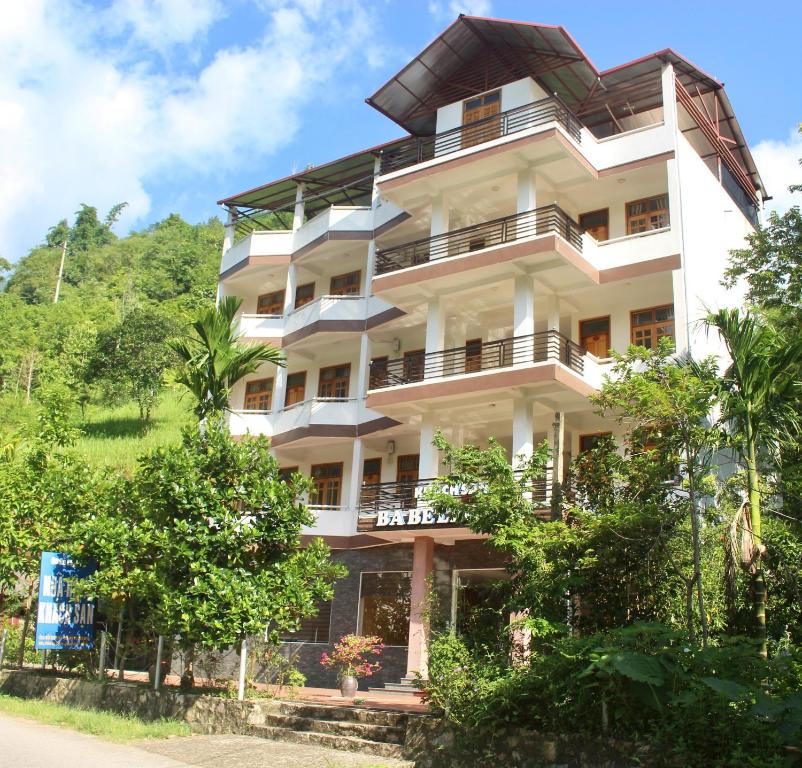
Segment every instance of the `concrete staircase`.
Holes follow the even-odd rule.
[[[328,747],[334,749],[365,753],[388,758],[402,759],[405,755],[404,745],[409,717],[416,717],[407,713],[298,702],[279,702],[277,711],[264,714],[264,724],[255,724],[250,727],[250,734],[264,738]]]
[[[370,687],[368,692],[375,693],[382,693],[387,692],[395,694],[408,694],[412,697],[419,689],[415,683],[417,679],[415,676],[405,675],[399,683],[385,683],[383,687],[379,688]]]

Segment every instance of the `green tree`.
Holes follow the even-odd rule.
[[[723,309],[707,318],[708,329],[715,329],[725,344],[731,360],[719,383],[717,394],[721,407],[721,420],[732,427],[730,434],[733,447],[737,450],[746,469],[749,515],[743,518],[753,545],[749,565],[755,627],[755,632],[761,643],[761,653],[766,656],[766,589],[763,560],[766,550],[762,532],[761,499],[761,462],[777,458],[780,446],[796,443],[800,433],[799,402],[802,389],[799,373],[802,362],[802,337],[789,338],[780,334],[770,325],[748,312],[743,315],[736,309]]]
[[[241,299],[229,296],[221,299],[218,306],[201,309],[192,325],[192,333],[186,338],[175,340],[172,345],[180,359],[181,365],[176,380],[192,394],[196,401],[194,411],[201,421],[214,413],[221,413],[228,409],[230,393],[233,386],[245,376],[256,371],[263,362],[284,367],[284,358],[280,351],[267,344],[241,344],[235,328],[235,315],[242,303]]]
[[[707,644],[709,629],[705,610],[702,574],[701,538],[698,505],[704,493],[703,480],[709,469],[719,437],[719,430],[713,426],[711,417],[716,395],[716,361],[712,357],[698,364],[689,359],[675,359],[673,345],[669,339],[661,339],[656,350],[633,346],[623,355],[617,354],[611,375],[604,383],[599,394],[590,399],[600,413],[623,423],[636,441],[654,446],[655,460],[675,469],[686,481],[692,537],[693,563],[692,575],[688,578],[681,575],[689,590],[695,588],[703,645]],[[691,640],[695,640],[695,621],[688,615],[688,632]]]

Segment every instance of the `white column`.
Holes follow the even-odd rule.
[[[292,310],[294,308],[295,296],[297,285],[297,269],[295,264],[291,263],[288,268],[283,311],[283,315],[286,317]]]
[[[527,211],[534,210],[537,204],[536,197],[536,178],[534,172],[529,166],[517,172],[517,212],[520,213]]]
[[[302,182],[297,185],[293,218],[292,231],[295,232],[304,224],[304,196],[305,186]]]
[[[367,332],[361,334],[356,395],[363,402],[368,389],[369,380],[370,358],[370,342]],[[360,410],[364,404],[360,401]]]
[[[444,348],[445,330],[445,321],[444,308],[440,297],[436,296],[428,301],[425,350],[427,353],[439,351]]]
[[[228,212],[225,226],[222,250],[223,255],[229,250],[234,243],[235,235],[235,210],[231,207],[227,207]]]
[[[532,457],[534,449],[533,437],[534,427],[532,402],[522,398],[516,398],[513,402],[512,452],[513,468],[524,464]]]
[[[432,237],[442,234],[448,231],[449,225],[449,211],[447,199],[442,192],[432,199],[430,233]]]
[[[556,518],[559,513],[559,506],[562,495],[562,486],[564,467],[564,455],[565,425],[564,412],[556,412],[548,440],[551,451],[551,463],[552,467],[550,495],[553,516]]]
[[[419,477],[425,479],[433,478],[439,476],[439,453],[432,443],[435,432],[435,423],[433,414],[426,413],[422,415],[420,430],[419,457]]]
[[[277,367],[276,371],[273,398],[271,412],[275,414],[283,408],[286,394],[287,374],[287,367]]]
[[[349,510],[355,511],[359,509],[359,503],[362,480],[363,466],[363,442],[361,438],[355,438],[353,442],[352,451],[352,457],[350,483],[348,499],[348,506]],[[353,520],[356,521],[356,516]]]
[[[513,337],[523,337],[514,342],[514,363],[523,363],[533,359],[534,347],[534,287],[532,278],[525,275],[515,277],[514,289],[513,324]]]
[[[556,294],[550,294],[547,298],[547,326],[548,330],[560,331],[560,297]]]
[[[375,274],[376,246],[375,240],[371,239],[368,243],[368,247],[365,283],[364,296],[369,297],[372,295],[372,280]]]

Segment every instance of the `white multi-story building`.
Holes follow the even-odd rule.
[[[267,434],[282,467],[311,475],[318,489],[312,504],[318,521],[308,534],[323,536],[349,570],[330,603],[299,632],[301,666],[313,684],[333,683],[316,662],[325,644],[351,632],[382,635],[387,645],[383,683],[426,668],[423,596],[430,573],[453,622],[462,627],[486,580],[499,577],[504,565],[473,533],[432,515],[420,499],[420,489],[443,469],[431,439],[438,428],[457,445],[495,438],[507,448],[511,463],[545,439],[552,445],[552,470],[540,493],[545,507],[569,460],[614,426],[597,416],[587,401],[609,368],[608,352],[635,343],[651,347],[662,335],[699,357],[716,350],[697,322],[709,309],[738,303],[740,296],[728,296],[720,282],[730,249],[738,247],[755,225],[765,192],[722,84],[670,49],[600,72],[561,27],[461,16],[367,101],[408,132],[407,136],[222,200],[229,215],[218,291],[244,298],[240,327],[246,339],[267,340],[284,350],[288,366],[253,375],[233,391],[230,427],[234,435]],[[286,223],[284,230],[264,229],[267,214]]]

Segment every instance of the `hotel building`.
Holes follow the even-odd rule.
[[[514,462],[546,439],[552,450],[550,473],[537,493],[546,511],[571,459],[616,426],[596,415],[586,399],[598,390],[610,364],[609,349],[624,350],[631,342],[649,347],[664,335],[699,357],[718,350],[696,322],[710,309],[740,303],[719,285],[730,249],[740,246],[758,220],[765,191],[722,84],[670,49],[600,72],[562,27],[462,16],[366,101],[406,132],[403,137],[219,201],[229,211],[218,292],[243,298],[239,327],[245,339],[271,342],[286,354],[287,368],[266,367],[232,391],[231,433],[268,435],[282,469],[312,476],[317,490],[310,502],[317,521],[307,534],[324,537],[350,574],[336,585],[334,599],[288,641],[311,685],[335,685],[335,677],[318,664],[320,653],[345,633],[379,634],[385,639],[384,669],[371,685],[392,684],[426,668],[425,594],[431,578],[444,610],[458,629],[467,625],[488,580],[503,577],[503,564],[479,537],[432,514],[419,495],[444,468],[431,440],[437,429],[458,445],[498,439]]]

